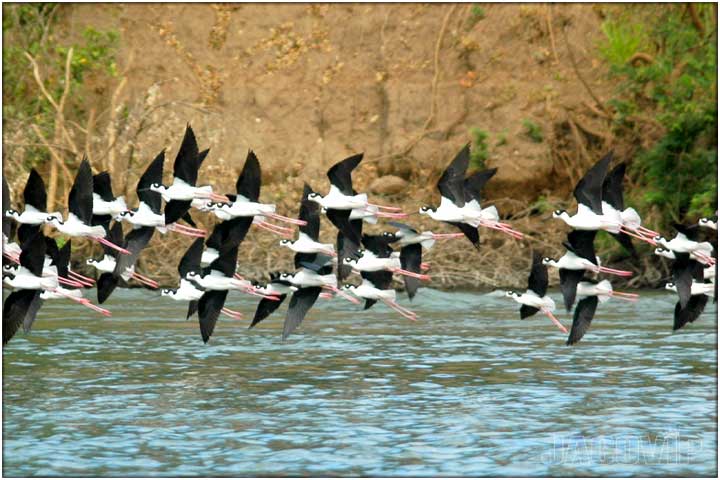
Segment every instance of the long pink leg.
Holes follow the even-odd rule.
[[[428,275],[424,274],[420,274],[412,272],[399,268],[395,268],[390,270],[391,271],[398,274],[415,278],[422,280],[428,281],[432,278]]]
[[[329,292],[322,292],[319,296],[319,298],[326,299],[331,299],[333,298],[333,294]]]
[[[89,237],[97,241],[102,244],[114,249],[115,250],[121,253],[126,255],[130,255],[132,253],[126,249],[119,246],[102,237]]]
[[[638,226],[637,229],[640,233],[650,236],[654,237],[659,235],[659,233],[642,226]]]
[[[111,312],[108,310],[93,304],[86,298],[78,298],[67,294],[59,290],[54,289],[53,292],[63,296],[67,298],[83,305],[87,307],[100,313],[105,316],[111,316]]]
[[[231,202],[227,196],[213,193],[211,193],[210,196],[211,199],[217,202],[227,203]]]
[[[158,282],[155,281],[149,278],[139,274],[137,272],[133,272],[131,279],[132,278],[141,283],[152,288],[157,289],[159,286]]]
[[[615,269],[600,266],[597,270],[600,272],[611,274],[619,276],[628,277],[633,276],[633,272]]]
[[[402,309],[397,303],[387,300],[382,300],[388,307],[396,311],[397,312],[405,318],[412,321],[416,321],[416,316],[413,314],[407,312]]]
[[[325,286],[321,287],[332,291],[336,294],[355,304],[359,304],[361,302],[358,299],[341,290],[336,287],[328,285],[323,285]]]
[[[424,262],[420,264],[421,270],[426,271],[430,269],[430,264]]]
[[[76,281],[72,280],[59,276],[58,277],[58,283],[62,284],[63,285],[70,286],[78,288],[82,288],[86,286],[86,285]]]
[[[366,206],[376,207],[383,210],[394,211],[402,211],[402,207],[395,207],[379,205],[377,204],[367,203]]]
[[[645,236],[639,234],[634,231],[630,230],[623,226],[620,226],[620,232],[624,233],[632,237],[637,239],[651,244],[652,245],[656,245],[656,242],[652,239]]]
[[[541,310],[548,316],[563,333],[568,333],[568,330],[559,321],[549,310],[543,310],[545,309]]]
[[[68,270],[68,272],[69,276],[76,280],[82,282],[80,283],[87,282],[90,286],[95,284],[95,280],[94,279],[80,274],[71,270]]]
[[[464,233],[447,233],[435,234],[436,233],[432,234],[433,239],[438,240],[454,238],[460,238],[464,237]]]
[[[269,214],[265,214],[271,218],[284,222],[296,225],[303,226],[307,225],[307,222],[303,220],[291,218],[292,217],[288,217],[275,213],[271,213]]]
[[[243,318],[243,314],[241,312],[232,310],[226,307],[221,308],[221,312],[230,317],[235,319],[240,320]]]
[[[634,302],[638,301],[639,296],[638,294],[634,294],[614,291],[610,293],[609,294],[609,295],[615,298],[616,298],[627,301]]]
[[[206,236],[206,231],[198,229],[194,229],[180,225],[176,223],[166,225],[167,230],[170,231],[175,232],[179,234],[197,238],[202,238]]]
[[[19,263],[19,257],[16,257],[4,252],[3,251],[3,256],[14,263]]]
[[[507,234],[517,239],[523,239],[523,234],[514,230],[498,226],[495,222],[481,221],[479,226],[484,226]]]
[[[239,273],[235,273],[234,275],[234,279],[235,278],[239,280],[245,280],[245,278],[241,275]]]
[[[321,254],[322,253],[329,256],[333,257],[337,257],[337,253],[331,250],[321,250]]]
[[[270,232],[286,238],[292,238],[292,230],[290,229],[287,231],[282,227],[277,226],[263,221],[254,224],[261,228]]]
[[[394,213],[378,211],[375,215],[378,217],[385,218],[400,219],[405,218],[409,216],[409,214],[405,213]]]
[[[260,293],[256,291],[252,288],[247,288],[242,290],[244,291],[244,292],[250,295],[259,297],[275,301],[279,301],[278,297],[274,295],[267,295]]]

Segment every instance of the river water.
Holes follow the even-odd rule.
[[[183,321],[186,305],[140,290],[119,290],[107,304],[114,316],[107,320],[65,301],[46,302],[30,335],[18,334],[3,351],[3,474],[7,476],[292,476],[504,476],[647,475],[713,476],[717,475],[717,309],[711,302],[701,318],[680,333],[671,333],[675,294],[644,292],[637,305],[613,300],[600,306],[590,331],[577,347],[564,347],[564,335],[544,316],[520,321],[516,302],[495,294],[457,293],[422,290],[411,306],[419,315],[418,322],[407,321],[379,304],[364,313],[343,300],[320,300],[297,333],[284,343],[279,340],[285,306],[249,333],[244,322],[221,317],[210,345],[202,345],[196,321]],[[252,314],[254,302],[231,294],[228,306]],[[569,327],[571,316],[562,314],[558,316]]]

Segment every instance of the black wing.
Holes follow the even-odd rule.
[[[20,265],[26,268],[34,275],[40,277],[42,273],[46,248],[45,236],[39,231],[23,244],[21,246]]]
[[[573,321],[566,345],[572,345],[580,341],[589,328],[598,304],[598,296],[589,296],[578,302],[578,303],[573,316]]]
[[[624,211],[623,184],[626,168],[626,163],[623,162],[618,165],[606,176],[602,189],[602,200],[609,204],[618,211]]]
[[[40,290],[18,290],[9,294],[3,305],[3,344],[7,344],[13,337],[23,322],[34,299],[40,295]]]
[[[297,252],[294,256],[294,265],[295,269],[299,269],[305,264],[315,264],[318,254],[316,253],[309,253]]]
[[[107,202],[111,202],[115,199],[112,190],[111,178],[109,172],[105,171],[93,176],[93,193],[99,195],[101,199]]]
[[[401,265],[402,269],[417,273],[421,273],[422,253],[422,246],[419,244],[414,244],[403,247],[401,250],[400,257]],[[420,285],[420,280],[416,278],[405,276],[403,276],[407,293],[410,299],[414,297]]]
[[[237,267],[236,267],[238,251],[238,246],[228,249],[224,252],[220,252],[220,255],[209,265],[209,269],[218,271],[227,277],[232,277],[235,273]]]
[[[566,310],[570,312],[575,301],[578,283],[582,280],[585,272],[582,270],[559,269],[560,282],[560,286]]]
[[[380,258],[389,258],[393,251],[387,239],[381,235],[374,235],[362,234],[362,243],[366,249],[370,251]]]
[[[378,289],[383,290],[389,289],[392,282],[393,273],[389,271],[381,270],[379,271],[369,272],[361,271],[361,277],[366,280],[372,283],[374,287]]]
[[[198,228],[196,224],[191,217],[189,212],[186,212],[181,218],[192,227],[194,228]]]
[[[67,278],[68,276],[69,265],[71,257],[71,240],[68,239],[63,246],[63,247],[58,250],[57,257],[56,265],[59,277]],[[51,239],[52,242],[55,243],[55,239]]]
[[[199,152],[197,159],[198,170],[208,155],[210,150],[209,148]]]
[[[597,266],[597,260],[594,248],[594,241],[597,231],[592,231],[574,230],[567,234],[567,242],[572,247],[568,249],[568,245],[564,244],[566,248],[580,257],[588,260]]]
[[[691,296],[691,285],[698,266],[702,269],[702,265],[698,262],[690,258],[689,253],[675,252],[675,260],[671,267],[674,282],[676,287],[680,302],[679,302],[682,309],[686,308],[688,302]]]
[[[344,264],[344,258],[357,258],[360,245],[349,238],[345,238],[341,231],[338,231],[336,241],[336,248],[338,265],[337,270],[337,276],[338,280],[342,280],[349,276],[352,271],[352,267]],[[362,220],[360,219],[350,221],[351,226],[356,233],[358,238],[361,238],[362,228]]]
[[[349,219],[351,210],[343,210],[327,209],[326,215],[333,225],[342,233],[344,237],[359,245],[361,241],[360,237],[353,227]]]
[[[111,273],[106,272],[106,273],[101,274],[96,283],[97,291],[97,295],[98,303],[103,304],[117,286],[119,282],[120,277],[115,275]]]
[[[474,200],[480,203],[481,201],[481,192],[487,182],[494,176],[497,171],[496,167],[491,169],[487,169],[473,174],[464,180],[464,189],[465,201],[468,202]]]
[[[678,232],[686,236],[690,240],[697,241],[698,234],[700,229],[699,225],[695,224],[696,225],[686,226],[678,223],[674,223],[673,226]]]
[[[174,164],[174,177],[184,181],[186,183],[193,186],[196,184],[199,165],[198,160],[199,152],[194,132],[188,123],[182,143],[178,151]]]
[[[40,225],[20,224],[17,230],[17,244],[22,245],[34,236],[40,232]]]
[[[520,318],[523,319],[527,318],[537,313],[540,310],[537,308],[522,304],[520,308]]]
[[[178,268],[180,278],[184,278],[188,272],[194,271],[199,272],[200,268],[200,262],[202,254],[204,242],[202,238],[197,238],[190,246],[181,259]]]
[[[137,195],[140,201],[148,205],[153,212],[157,214],[161,214],[161,205],[162,199],[161,194],[150,190],[150,186],[155,183],[162,184],[163,170],[163,166],[165,158],[165,152],[163,149],[155,158],[146,169],[138,182],[136,189]]]
[[[227,223],[226,230],[226,235],[223,243],[221,247],[218,251],[221,253],[227,250],[238,247],[243,241],[252,225],[253,217],[235,217],[222,223]]]
[[[473,245],[477,250],[480,250],[479,236],[479,232],[477,228],[465,223],[457,222],[446,222],[460,229],[465,236]]]
[[[314,305],[322,290],[320,287],[308,287],[301,288],[292,295],[283,327],[282,338],[284,341],[300,325],[310,308]]]
[[[251,324],[248,328],[252,328],[270,315],[276,310],[278,309],[285,299],[287,295],[283,294],[278,296],[279,300],[274,300],[263,298],[259,303],[256,309],[254,317]]]
[[[132,252],[128,255],[118,255],[116,258],[116,265],[113,274],[120,277],[128,268],[135,265],[141,252],[147,245],[153,236],[155,229],[154,227],[140,227],[129,232],[125,240],[124,248]]]
[[[45,212],[47,207],[47,195],[44,182],[38,172],[33,168],[30,173],[23,192],[23,198],[25,206],[29,205],[42,212]]]
[[[351,196],[355,194],[352,184],[352,172],[363,159],[363,152],[349,157],[335,164],[328,170],[327,175],[331,183],[340,190],[341,193],[347,196]]]
[[[261,186],[261,170],[259,162],[254,152],[251,149],[248,153],[243,169],[236,183],[236,190],[237,194],[242,195],[252,202],[258,202]]]
[[[190,319],[198,310],[198,300],[191,300],[188,305],[188,309],[186,317],[186,320]]]
[[[298,219],[306,221],[307,224],[299,227],[299,230],[315,241],[318,241],[320,226],[320,208],[318,204],[314,202],[306,200],[302,200],[300,206],[298,217]]]
[[[41,291],[35,290],[35,294],[25,314],[23,321],[23,332],[26,334],[30,332],[35,319],[44,301],[40,296]]]
[[[207,343],[214,330],[217,320],[226,300],[228,294],[228,290],[211,290],[204,293],[199,302],[198,306],[200,331],[204,343]]]
[[[548,281],[548,275],[547,266],[542,264],[542,258],[539,252],[533,252],[532,266],[528,281],[528,289],[534,292],[540,297],[544,297],[547,291]]]
[[[613,156],[613,152],[611,151],[589,169],[583,178],[579,181],[574,190],[574,196],[579,204],[583,204],[590,208],[595,214],[602,215],[602,204],[603,185],[608,168]]]
[[[68,209],[84,223],[90,226],[92,219],[92,212],[93,200],[92,196],[93,190],[93,177],[89,161],[85,157],[81,163],[73,185],[69,194],[68,203]]]
[[[673,330],[677,330],[683,327],[688,323],[694,322],[702,313],[707,303],[708,299],[707,295],[695,295],[690,298],[686,307],[682,308],[679,302],[676,305],[675,309]]]
[[[437,186],[442,196],[452,201],[456,206],[463,207],[465,203],[464,182],[465,174],[469,165],[470,151],[469,144],[466,144],[456,156],[444,172],[438,182]]]
[[[124,239],[122,227],[121,223],[116,221],[112,226],[107,232],[106,239],[116,245],[120,246],[124,244]],[[119,252],[116,250],[103,244],[102,246],[104,254],[116,258],[119,256]]]
[[[183,216],[187,213],[191,206],[193,200],[173,200],[168,201],[164,209],[165,224],[168,225],[176,222],[183,218]]]

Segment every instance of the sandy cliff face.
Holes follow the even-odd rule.
[[[76,32],[88,25],[121,31],[121,68],[127,68],[128,85],[123,93],[128,99],[141,97],[155,84],[159,103],[171,102],[163,109],[162,132],[148,143],[172,148],[187,120],[211,149],[207,174],[239,169],[247,149],[252,147],[262,159],[269,180],[282,180],[289,176],[319,174],[337,160],[357,151],[365,151],[368,174],[394,174],[415,183],[435,179],[444,163],[470,138],[467,130],[473,127],[488,131],[489,165],[500,169],[487,194],[530,202],[544,191],[566,193],[569,189],[567,175],[552,154],[557,138],[573,135],[560,127],[568,116],[590,117],[582,104],[593,101],[578,79],[567,50],[572,48],[580,73],[599,97],[612,89],[604,78],[605,70],[593,56],[601,19],[590,5],[545,6],[535,5],[223,5],[172,5],[74,6],[66,22]],[[540,125],[545,140],[537,144],[525,134],[525,119]],[[506,207],[519,209],[511,201]]]
[[[406,194],[389,197],[414,212],[420,204],[438,202],[435,184],[444,166],[470,138],[473,127],[487,132],[487,167],[498,167],[498,173],[488,185],[486,195],[504,214],[514,215],[519,228],[537,234],[536,247],[558,251],[561,242],[553,242],[540,230],[545,218],[527,216],[538,197],[566,200],[579,173],[610,145],[603,129],[606,121],[593,105],[591,93],[605,101],[613,88],[596,53],[602,18],[592,5],[340,5],[227,5],[193,4],[147,5],[75,5],[66,7],[57,20],[61,38],[71,39],[88,27],[118,30],[121,36],[116,84],[86,81],[88,108],[105,108],[114,97],[118,109],[127,109],[130,120],[119,135],[120,149],[113,173],[116,190],[126,190],[133,204],[135,183],[149,161],[163,147],[173,159],[186,123],[192,123],[202,148],[212,148],[200,174],[202,182],[212,183],[221,191],[231,191],[249,148],[257,153],[263,168],[263,201],[276,202],[283,213],[295,213],[304,180],[322,192],[328,187],[324,173],[331,164],[355,152],[365,152],[365,160],[356,173],[357,189],[365,191],[378,176],[393,175],[409,182]],[[483,243],[492,250],[504,249],[504,259],[483,254],[464,270],[455,267],[466,258],[467,249],[449,248],[433,254],[439,285],[488,285],[502,278],[522,279],[529,259],[528,243],[508,242],[494,233],[483,233]],[[278,240],[251,236],[258,241],[247,249],[247,266],[260,273],[277,263],[268,254]],[[144,258],[181,253],[185,246],[165,240],[154,241]],[[527,129],[535,124],[539,133],[534,140]],[[411,220],[422,227],[430,226],[416,217]]]

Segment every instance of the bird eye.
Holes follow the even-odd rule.
[[[353,261],[354,260],[350,257],[346,257],[345,260],[346,263],[349,263]]]

